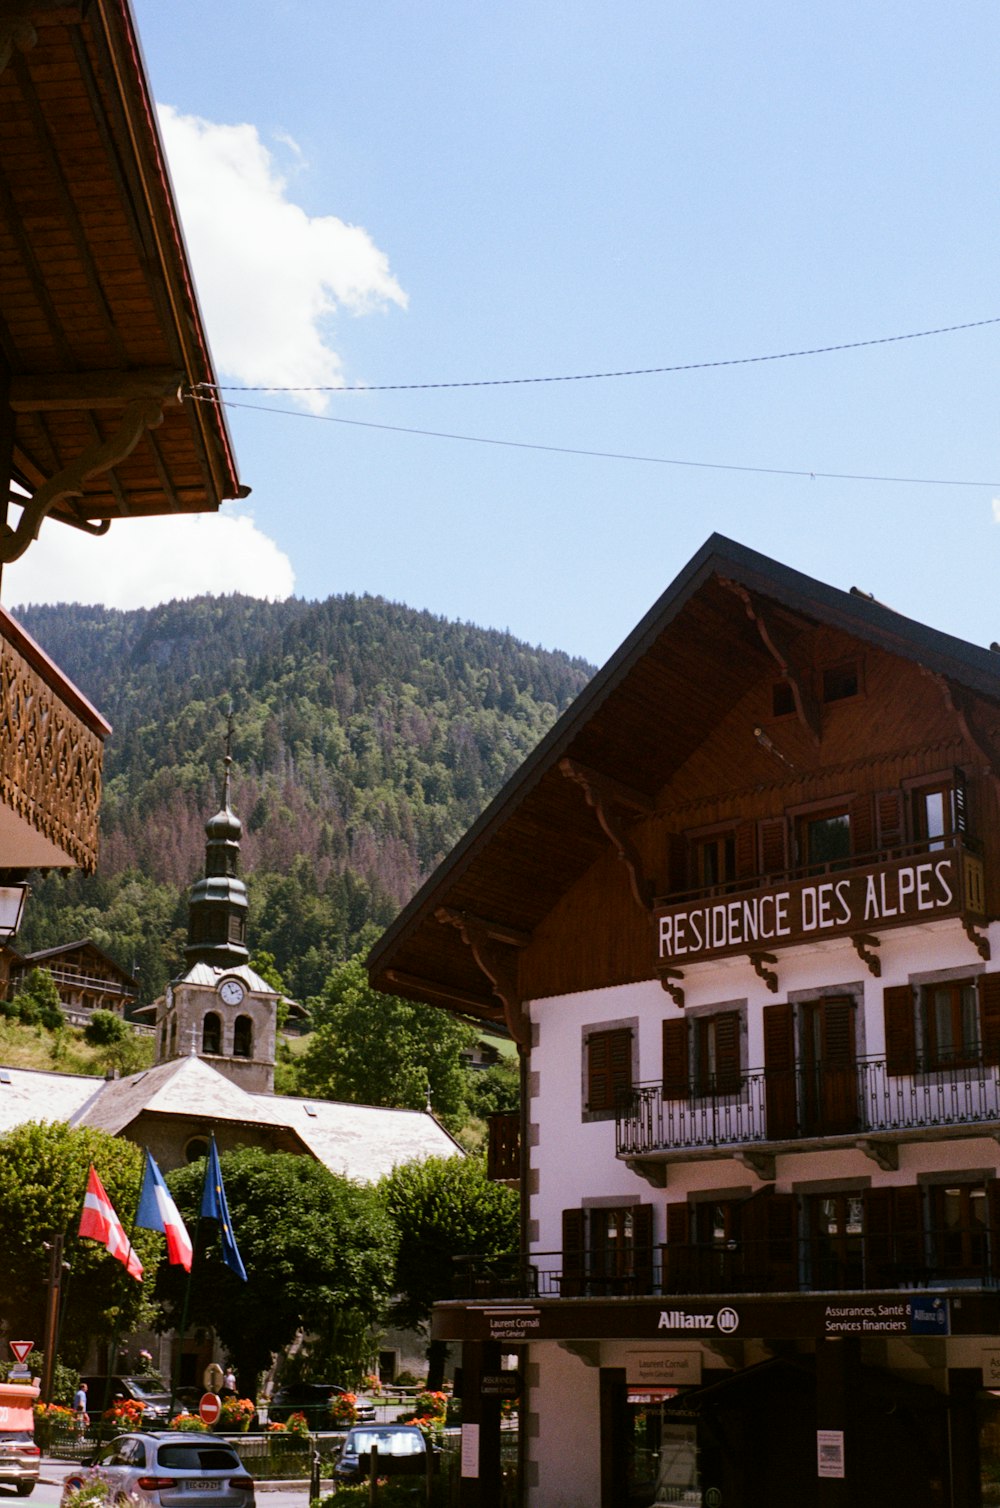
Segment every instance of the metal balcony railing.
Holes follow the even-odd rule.
[[[803,1238],[729,1241],[723,1245],[674,1243],[645,1252],[533,1252],[526,1258],[462,1258],[457,1266],[453,1296],[468,1300],[651,1296],[738,1293],[803,1293],[920,1290],[928,1288],[997,1289],[1000,1264],[1000,1232],[982,1227],[963,1231],[930,1229],[923,1233],[871,1239]]]
[[[759,1070],[743,1074],[722,1092],[712,1084],[690,1082],[686,1095],[666,1094],[661,1082],[641,1084],[620,1096],[616,1117],[616,1148],[619,1158],[633,1158],[674,1151],[786,1143],[842,1135],[868,1136],[937,1127],[945,1128],[1000,1122],[1000,1085],[997,1066],[980,1064],[931,1065],[907,1075],[889,1074],[885,1058],[865,1058],[841,1067],[801,1067],[784,1071]]]

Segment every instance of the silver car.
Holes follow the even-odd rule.
[[[255,1508],[254,1484],[232,1446],[221,1438],[193,1433],[157,1433],[134,1432],[117,1437],[93,1456],[86,1467],[67,1481],[67,1487],[96,1479],[106,1483],[112,1503],[136,1503],[148,1508]]]

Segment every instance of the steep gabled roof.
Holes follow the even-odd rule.
[[[454,928],[437,920],[438,909],[484,919],[513,938],[527,938],[565,892],[607,851],[607,841],[578,789],[559,767],[562,761],[617,783],[624,800],[648,805],[745,692],[751,679],[779,672],[751,610],[754,601],[765,604],[787,645],[821,625],[926,668],[954,687],[1000,704],[1000,655],[912,621],[865,595],[833,588],[717,534],[711,536],[396,919],[369,955],[371,984],[384,991],[445,1004],[493,1020],[502,1015],[471,952]]]

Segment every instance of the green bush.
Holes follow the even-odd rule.
[[[94,1046],[107,1046],[124,1041],[130,1034],[130,1028],[123,1018],[110,1011],[98,1009],[93,1012],[84,1030],[85,1041]]]

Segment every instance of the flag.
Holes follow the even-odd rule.
[[[93,1166],[91,1164],[78,1234],[101,1242],[112,1256],[124,1263],[129,1274],[138,1280],[142,1281],[143,1269],[137,1254],[131,1244]]]
[[[202,1218],[210,1218],[219,1221],[223,1262],[242,1280],[247,1281],[247,1274],[233,1235],[214,1134],[211,1139],[200,1213]]]
[[[192,1262],[192,1244],[183,1220],[155,1161],[147,1149],[145,1171],[135,1223],[137,1227],[158,1231],[166,1237],[168,1261],[173,1264],[179,1264],[190,1273]]]

